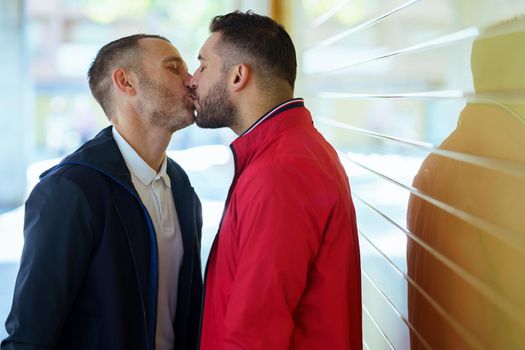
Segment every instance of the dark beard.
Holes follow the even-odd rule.
[[[210,89],[207,95],[199,98],[200,106],[200,111],[197,112],[196,123],[200,128],[213,128],[232,127],[236,121],[237,115],[237,108],[233,104],[229,98],[226,86],[226,81],[224,77],[221,77]]]

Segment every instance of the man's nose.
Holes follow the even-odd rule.
[[[186,72],[186,76],[184,78],[184,85],[188,88],[193,89],[192,85],[193,77],[189,72]]]
[[[188,87],[191,89],[196,89],[198,85],[198,81],[197,74],[195,74],[190,78]]]

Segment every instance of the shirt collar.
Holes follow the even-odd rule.
[[[171,183],[168,175],[167,174],[167,157],[165,156],[159,172],[157,173],[147,164],[120,134],[115,127],[112,127],[113,136],[130,172],[146,186],[150,185],[152,181],[158,178],[162,178],[167,186],[171,188]]]

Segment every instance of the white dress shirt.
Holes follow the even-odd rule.
[[[181,232],[171,188],[171,182],[166,172],[167,164],[166,156],[158,173],[151,168],[113,127],[113,136],[131,174],[133,184],[152,219],[156,234],[159,260],[159,275],[157,313],[156,344],[156,350],[172,350],[174,346],[174,331],[173,326],[175,318],[177,302],[178,278],[183,256],[183,248]]]

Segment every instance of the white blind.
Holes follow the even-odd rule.
[[[296,2],[292,35],[299,48],[300,72],[297,88],[311,110],[317,126],[338,151],[349,176],[358,218],[362,273],[364,347],[368,349],[522,349],[525,345],[525,206],[525,0],[385,0],[379,1],[341,0],[335,1],[305,0]]]

